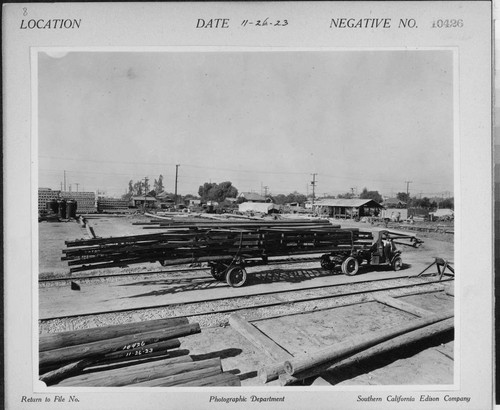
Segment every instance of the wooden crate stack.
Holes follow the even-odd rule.
[[[61,198],[67,200],[75,200],[77,203],[77,214],[88,213],[97,213],[96,201],[96,197],[94,192],[83,192],[65,191],[61,191]]]
[[[49,188],[39,188],[38,191],[38,210],[39,212],[45,210],[46,210],[46,203],[52,200],[56,200],[59,199],[60,191],[56,190],[53,190]]]
[[[221,358],[216,356],[202,360],[195,360],[188,355],[189,351],[178,349],[181,344],[178,338],[201,332],[199,323],[189,323],[186,317],[154,320],[143,322],[50,334],[40,336],[39,349],[39,360],[40,380],[48,385],[108,387],[127,386],[240,386],[240,379],[232,373],[222,371]]]

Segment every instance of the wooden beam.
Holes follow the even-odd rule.
[[[229,323],[233,329],[237,331],[271,359],[275,361],[284,361],[293,357],[290,353],[278,345],[270,338],[238,314],[234,313],[229,317]]]
[[[172,386],[183,385],[186,383],[195,382],[201,379],[221,374],[223,372],[219,366],[213,366],[187,372],[175,374],[170,376],[155,379],[143,382],[137,383],[130,386],[133,387],[167,387]]]
[[[188,320],[185,316],[180,318],[170,318],[123,324],[86,329],[68,331],[57,333],[40,335],[39,340],[39,351],[45,351],[82,344],[123,336],[129,334],[139,333],[173,327],[188,324]]]
[[[430,311],[416,306],[412,304],[408,303],[396,298],[384,295],[373,295],[374,300],[378,302],[397,309],[403,311],[407,312],[419,317],[424,317],[429,316],[434,314],[435,312]]]
[[[327,363],[305,372],[292,376],[285,374],[279,375],[280,383],[283,386],[294,384],[308,378],[314,377],[325,372],[331,372],[340,371],[345,368],[351,366],[356,365],[366,360],[369,360],[379,355],[388,353],[400,348],[435,336],[452,330],[454,326],[454,319],[450,318],[407,333],[406,333],[357,353],[340,360],[333,363]]]
[[[124,386],[174,374],[189,371],[190,367],[193,362],[191,356],[181,356],[179,357],[145,363],[99,372],[90,372],[66,379],[60,382],[58,386],[80,386],[109,387]]]
[[[294,375],[311,369],[322,364],[334,361],[349,355],[366,349],[370,347],[395,337],[409,332],[449,318],[453,316],[453,312],[444,312],[427,317],[413,320],[404,324],[358,336],[348,339],[343,342],[328,347],[315,352],[288,360],[284,364],[285,370],[287,374]]]
[[[103,340],[57,349],[40,352],[39,365],[41,367],[88,358],[102,356],[109,353],[134,349],[140,347],[144,347],[151,344],[173,339],[201,332],[199,323],[180,325],[180,326],[135,334],[122,336],[110,339]]]
[[[189,387],[189,386],[193,387],[214,386],[241,386],[241,382],[237,375],[227,372],[226,372],[213,376],[201,378],[194,380],[190,382],[185,382],[181,385],[184,387]]]

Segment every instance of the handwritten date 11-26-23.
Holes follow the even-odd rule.
[[[245,27],[249,25],[259,26],[264,27],[264,26],[275,27],[283,27],[288,25],[288,20],[284,19],[285,20],[277,20],[273,21],[268,18],[263,19],[265,20],[255,20],[253,21],[246,19],[242,21],[241,26]]]

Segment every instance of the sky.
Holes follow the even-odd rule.
[[[39,186],[60,189],[65,170],[67,189],[103,192],[110,196],[119,196],[127,192],[128,182],[148,178],[151,182],[163,174],[166,191],[173,192],[175,184],[175,165],[179,163],[178,194],[196,194],[203,183],[230,181],[240,191],[266,192],[273,194],[294,192],[311,193],[312,174],[316,174],[315,196],[332,195],[369,188],[389,197],[408,188],[412,196],[453,195],[453,68],[451,51],[419,50],[395,50],[391,51],[314,51],[98,52],[38,53],[38,112]]]

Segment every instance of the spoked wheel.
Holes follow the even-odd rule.
[[[216,280],[221,281],[225,279],[225,277],[227,269],[223,264],[217,263],[212,263],[210,266],[210,270],[211,274]]]
[[[246,282],[247,278],[247,273],[245,269],[243,267],[239,266],[234,266],[227,271],[226,276],[226,281],[229,286],[234,287],[239,287],[243,286]]]
[[[325,254],[321,256],[320,260],[320,264],[323,269],[328,270],[332,270],[334,267],[334,263],[330,260],[330,256],[327,254]]]
[[[341,268],[343,273],[350,276],[356,275],[356,272],[357,274],[359,268],[359,264],[358,260],[352,257],[349,257],[342,263]]]
[[[400,257],[396,257],[392,262],[391,266],[394,271],[399,271],[402,267],[403,263],[402,262],[402,258]]]

